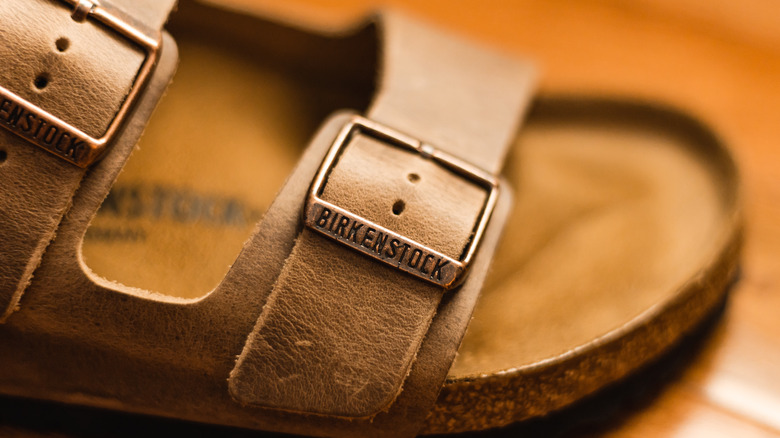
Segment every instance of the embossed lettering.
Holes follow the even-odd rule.
[[[347,235],[347,240],[351,240],[355,243],[357,243],[357,233],[363,226],[363,224],[358,224],[357,222],[353,222],[352,226],[349,231]]]
[[[75,161],[80,162],[89,156],[90,150],[88,140],[79,138],[77,131],[71,132],[70,128],[47,120],[33,111],[28,110],[25,104],[20,103],[12,98],[4,97],[0,99],[0,121],[16,132],[33,141],[40,146],[57,154]]]
[[[12,126],[16,127],[20,118],[24,115],[24,110],[21,106],[17,105],[11,109],[7,118],[7,122]]]
[[[29,132],[32,128],[33,120],[34,122],[35,118],[34,114],[30,113],[27,113],[20,123],[18,127],[21,131],[26,132],[24,133]],[[22,126],[22,121],[24,124],[24,126]]]
[[[387,240],[388,236],[380,232],[379,232],[375,241],[373,245],[372,244],[372,248],[377,254],[381,254]]]
[[[403,250],[398,260],[399,264],[403,262],[405,254],[410,247],[410,245],[405,243],[403,245]]]
[[[424,274],[429,274],[429,272],[425,268],[429,261],[431,261],[435,258],[433,255],[429,254],[427,255],[426,255],[422,263],[419,268],[420,272]]]
[[[55,148],[60,151],[65,152],[70,152],[68,147],[67,146],[63,147],[63,143],[68,141],[66,140],[70,139],[70,137],[67,133],[62,133],[59,137],[56,143]]]
[[[449,261],[444,261],[446,260],[439,258],[441,259],[437,260],[433,270],[431,273],[431,277],[432,279],[435,275],[439,281],[442,279],[441,269],[445,266],[449,264]]]
[[[316,221],[317,226],[321,227],[319,228],[324,228],[327,223],[327,221],[331,214],[331,210],[323,207],[320,212],[320,214],[317,220]]]
[[[101,213],[131,219],[141,218],[146,221],[170,220],[183,223],[197,222],[205,226],[234,227],[244,227],[249,223],[253,223],[260,218],[261,213],[251,208],[238,199],[214,196],[210,196],[181,187],[156,185],[152,186],[131,184],[114,186],[101,206]]]
[[[329,229],[333,233],[335,225],[338,223],[339,216],[340,217],[339,213],[335,213],[330,225],[329,228]]]
[[[360,244],[365,247],[369,248],[370,246],[371,245],[366,245],[366,243],[372,241],[373,238],[376,231],[374,228],[368,227],[366,232]]]
[[[45,134],[42,139],[43,142],[49,145],[53,144],[54,140],[56,137],[59,131],[55,126],[50,126],[47,130]]]
[[[12,102],[9,100],[4,98],[0,103],[0,113],[1,113],[5,112],[7,116],[9,110],[8,108],[11,104]]]
[[[350,219],[346,217],[342,216],[342,218],[340,219],[338,224],[335,229],[334,233],[340,236],[340,237],[344,237],[344,232],[347,226],[350,222]]]
[[[76,159],[80,161],[83,159],[88,149],[85,141],[72,138],[70,144],[68,152],[72,154],[72,156]]]
[[[386,256],[392,259],[394,259],[397,254],[397,251],[400,245],[400,241],[396,239],[392,239],[386,251]]]
[[[47,124],[48,123],[44,120],[40,120],[40,122],[36,131],[34,135],[33,133],[33,138],[37,138],[41,131]]]
[[[422,256],[422,251],[419,249],[415,248],[412,252],[409,258],[408,265],[408,266],[412,268],[416,268],[419,263]]]
[[[452,259],[426,247],[351,213],[345,212],[338,208],[316,204],[307,210],[306,225],[342,242],[367,255],[383,261],[421,278],[449,287],[455,282],[461,265]]]

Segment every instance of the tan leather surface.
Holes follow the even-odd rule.
[[[231,393],[238,401],[293,411],[345,417],[371,417],[389,407],[399,392],[441,297],[442,289],[405,275],[397,280],[398,272],[328,240],[309,230],[303,230],[256,327],[231,376]]]
[[[254,332],[231,377],[231,391],[240,401],[304,412],[313,412],[350,417],[370,417],[389,406],[398,394],[443,293],[440,287],[428,284],[329,240],[307,229],[299,236]],[[349,144],[333,170],[324,189],[323,199],[457,259],[461,255],[486,200],[486,191],[416,154],[400,150],[364,136],[358,136]],[[393,205],[400,200],[406,204],[400,215],[393,214]],[[418,175],[419,181],[409,181],[410,174]]]
[[[356,435],[366,428],[393,434],[402,426],[397,420],[407,417],[415,420],[406,426],[407,433],[414,433],[421,423],[428,408],[419,408],[413,401],[420,398],[428,407],[433,403],[462,334],[472,305],[460,306],[454,317],[461,320],[456,331],[449,327],[442,332],[441,349],[432,351],[427,360],[429,370],[436,371],[437,379],[424,374],[412,379],[418,383],[407,388],[403,410],[379,421],[357,423],[323,419],[286,418],[278,412],[241,414],[247,410],[230,401],[225,387],[220,391],[212,391],[213,384],[198,384],[189,373],[176,380],[169,372],[175,369],[191,368],[197,370],[220,368],[232,363],[236,346],[241,346],[249,330],[242,327],[242,321],[253,322],[262,302],[255,294],[263,292],[263,276],[272,286],[276,273],[267,262],[275,257],[286,257],[285,249],[289,243],[275,243],[271,248],[255,249],[265,239],[293,241],[280,233],[280,226],[260,226],[261,233],[246,249],[217,291],[199,302],[167,299],[140,291],[132,291],[135,296],[117,296],[117,285],[91,276],[81,265],[77,251],[83,231],[111,181],[123,164],[122,156],[116,153],[99,163],[74,200],[75,207],[63,224],[59,237],[49,249],[46,259],[38,271],[27,302],[31,312],[18,313],[5,333],[14,339],[17,327],[79,338],[94,348],[86,350],[64,340],[58,345],[78,354],[80,366],[63,365],[58,371],[65,374],[56,380],[45,379],[48,396],[64,396],[73,401],[86,399],[71,395],[54,381],[60,381],[70,388],[81,387],[88,392],[104,393],[112,385],[117,399],[147,401],[132,408],[154,412],[179,406],[191,412],[199,406],[230,422],[249,422],[273,429]],[[4,358],[18,378],[10,386],[12,392],[26,386],[33,387],[47,371],[39,365],[17,367],[31,358],[25,352]],[[97,368],[90,365],[117,361],[119,356],[105,356],[98,344],[124,356],[124,369],[140,381],[138,385],[114,385],[117,367]],[[283,225],[296,233],[303,197],[300,191],[284,198]],[[327,145],[320,139],[316,151],[308,155],[306,167],[310,169],[288,184],[296,190],[307,187]],[[170,364],[150,373],[131,370],[132,357],[144,363]],[[185,394],[195,402],[187,406],[167,401],[158,391],[172,395]],[[172,328],[180,332],[174,339],[160,327],[178,321]],[[488,241],[495,245],[501,222],[499,217]],[[278,213],[272,207],[262,223],[271,224]],[[200,331],[187,331],[187,326],[214,330],[211,334]],[[95,371],[89,378],[81,372],[84,364]],[[475,297],[479,287],[465,287],[469,297]],[[9,345],[17,345],[4,352],[26,348],[8,338]],[[482,275],[486,267],[486,259],[476,264]],[[208,355],[192,347],[194,343],[210,351]],[[140,382],[162,378],[167,384]],[[417,333],[415,351],[425,333]],[[200,388],[201,398],[192,393],[192,388]],[[141,395],[132,389],[139,387],[147,388]],[[230,327],[224,327],[216,321],[230,321]],[[485,276],[475,275],[475,286]],[[222,374],[208,372],[207,379]],[[243,309],[244,317],[236,313],[237,307]],[[157,346],[150,349],[139,345]],[[514,126],[504,127],[512,132]],[[429,324],[430,316],[422,322]]]
[[[238,401],[293,411],[345,417],[372,417],[387,408],[398,395],[441,299],[443,290],[358,254],[305,229],[300,235],[230,379],[231,393]],[[379,24],[383,71],[378,92],[369,114],[389,126],[432,145],[488,171],[501,169],[503,156],[515,134],[534,82],[533,67],[434,31],[400,15],[385,14]],[[350,142],[329,176],[321,198],[459,260],[487,199],[485,190],[418,155],[393,148],[360,135]],[[458,341],[466,327],[452,326],[450,336]],[[397,201],[406,206],[399,215],[392,212]],[[443,382],[444,373],[428,377]],[[460,310],[470,315],[471,310],[464,305]]]
[[[71,19],[68,8],[62,3],[45,0],[8,0],[0,3],[0,60],[0,84],[14,93],[95,137],[103,134],[132,86],[145,54],[126,40],[89,20],[81,24]],[[65,165],[54,157],[5,129],[0,129],[0,146],[7,156],[6,162],[0,164],[0,180],[3,186],[13,189],[0,191],[0,229],[4,230],[3,243],[4,249],[0,255],[0,321],[4,321],[15,308],[58,224],[85,172]],[[0,111],[0,117],[11,118],[11,105]],[[160,2],[158,13],[171,3]]]
[[[298,233],[298,216],[308,183],[342,119],[326,126],[309,150],[221,285],[203,299],[184,299],[132,288],[95,276],[84,264],[79,251],[86,228],[123,164],[124,156],[110,156],[96,167],[74,199],[74,206],[47,252],[19,311],[0,332],[0,361],[5,372],[0,377],[0,389],[5,393],[199,421],[292,432],[355,436],[394,431],[396,418],[425,418],[417,397],[430,398],[442,384],[427,376],[447,374],[440,356],[454,356],[457,345],[449,335],[452,325],[466,326],[469,309],[479,290],[464,288],[444,300],[418,353],[405,387],[388,414],[379,414],[371,424],[355,424],[316,417],[303,417],[238,405],[229,397],[225,380],[274,283]],[[529,413],[512,400],[503,400],[499,389],[529,382],[515,373],[502,372],[481,376],[454,376],[445,386],[450,396],[442,398],[427,430],[441,430]],[[608,148],[600,148],[601,140],[615,141],[610,129],[594,134],[591,161],[581,161],[577,137],[562,147],[537,135],[537,151],[553,145],[553,153],[525,155],[528,166],[545,168],[541,180],[559,188],[577,186],[577,177],[595,171],[603,164],[643,166],[637,155],[620,155],[612,161]],[[591,368],[578,368],[569,361],[556,362],[556,367],[534,364],[542,389],[573,390],[580,381],[596,387],[620,376],[642,361],[633,357],[604,355],[604,351],[622,351],[614,345],[588,345],[568,358],[592,364]],[[265,53],[253,45],[231,53],[240,40],[279,44],[285,32],[256,33],[262,22],[207,10],[189,23],[214,52],[244,58],[247,53]],[[190,125],[195,139],[202,132],[203,142],[193,141],[193,160],[213,154],[215,145],[235,139],[230,132],[211,132],[213,127],[193,120],[186,99],[180,99],[159,123],[158,135],[139,152],[138,159],[175,158],[164,154],[166,142],[164,125]],[[689,159],[682,140],[672,135],[667,142],[672,153],[662,159],[685,186],[685,175],[731,162],[716,153],[717,148],[706,142],[701,145],[705,158]],[[220,59],[204,50],[188,66],[204,75],[178,91],[185,95],[208,90],[219,92],[221,76],[199,66]],[[298,92],[316,84],[326,88],[337,82],[323,83],[323,76],[315,75],[292,85],[284,102],[304,102],[303,109],[323,105],[322,95]],[[644,177],[641,182],[649,191],[660,190],[659,201],[648,206],[662,223],[695,224],[665,207],[668,186]],[[616,124],[629,132],[652,117],[646,111],[616,117]],[[633,335],[634,345],[644,345],[650,339],[666,346],[680,334],[661,330],[651,335]],[[273,95],[252,109],[257,118],[276,113],[279,103]],[[278,141],[294,146],[295,137],[265,137],[269,141],[244,146],[276,150]],[[468,416],[470,403],[495,408],[494,418]],[[733,175],[706,181],[705,185],[712,191],[734,186]],[[723,291],[717,281],[703,285],[694,282],[686,299],[699,296],[699,287],[710,287],[715,295]],[[573,120],[564,116],[549,128],[557,132],[571,132]],[[309,127],[318,113],[302,111],[294,121]],[[593,291],[608,296],[631,297],[631,289]],[[285,164],[269,160],[253,161],[259,170]],[[215,108],[214,114],[234,114],[230,101]],[[640,254],[619,261],[638,267],[644,264]],[[290,65],[270,63],[253,67],[286,71]],[[616,215],[630,223],[638,217],[620,209]],[[634,151],[636,136],[628,135],[623,147]],[[615,307],[612,322],[631,318]],[[498,234],[487,236],[486,248],[493,247],[500,239]],[[661,301],[678,296],[675,290],[662,290]],[[513,240],[504,240],[504,255],[512,255]],[[247,74],[245,86],[249,87],[263,76]],[[563,244],[577,244],[569,233],[557,240]],[[486,262],[471,275],[487,276]],[[571,224],[581,225],[582,216],[571,214]],[[507,327],[498,319],[493,327],[496,333]],[[501,217],[508,212],[508,202],[500,203]],[[694,302],[690,308],[701,312],[706,306]],[[133,144],[122,144],[122,154],[128,153]],[[521,221],[513,223],[514,233],[520,232]],[[141,123],[126,128],[140,133]],[[138,109],[150,112],[149,100]],[[659,164],[646,163],[651,174]],[[702,267],[699,261],[687,260],[693,267]],[[414,395],[411,389],[430,386]],[[522,350],[511,344],[498,348]],[[733,232],[734,227],[724,226],[723,233]],[[180,167],[191,165],[184,156]],[[616,179],[617,186],[625,182],[624,176]],[[171,67],[168,53],[163,66]],[[556,277],[564,284],[572,278]],[[593,195],[604,195],[597,186]],[[610,106],[594,103],[594,109]],[[576,253],[570,263],[578,265]],[[705,274],[706,282],[716,279]],[[142,181],[143,173],[133,175]],[[734,211],[730,204],[723,210]]]
[[[47,0],[11,0],[3,2],[0,11],[4,17],[1,55],[9,61],[2,63],[3,86],[98,139],[104,133],[132,85],[145,56],[144,51],[134,45],[128,40],[90,20],[80,23],[73,20],[70,15],[70,10],[63,2]],[[39,91],[32,82],[39,74],[48,77],[48,85]],[[56,44],[62,37],[69,42],[65,51],[60,51]]]
[[[502,168],[504,156],[516,134],[525,109],[523,103],[530,99],[535,89],[537,73],[533,64],[515,56],[497,56],[492,50],[447,32],[435,31],[412,20],[389,14],[383,26],[385,58],[379,83],[380,91],[368,112],[369,117],[417,137],[493,174],[498,174]]]

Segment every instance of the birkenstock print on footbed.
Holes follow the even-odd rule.
[[[168,94],[150,121],[139,147],[119,174],[172,70],[176,54],[172,39],[165,37],[157,67],[106,155],[85,173],[9,128],[0,132],[8,158],[0,169],[4,206],[43,205],[40,221],[6,214],[1,225],[22,250],[1,255],[21,269],[2,272],[3,290],[14,310],[0,328],[0,391],[9,394],[236,426],[310,434],[343,435],[451,432],[498,426],[558,409],[629,373],[657,355],[695,325],[717,303],[736,264],[740,228],[735,172],[728,154],[706,128],[677,112],[647,104],[580,97],[532,99],[526,118],[533,68],[393,14],[379,16],[375,24],[346,30],[310,29],[204,4],[184,3],[169,27],[180,47],[181,65]],[[360,113],[399,136],[353,134],[330,174],[322,196],[367,219],[362,230],[353,219],[337,234],[376,247],[377,235],[365,237],[371,221],[432,250],[397,262],[419,268],[429,253],[460,257],[458,242],[468,240],[486,195],[460,174],[437,164],[429,152],[444,151],[488,173],[501,174],[499,200],[462,288],[447,292],[301,225],[309,187],[326,154],[345,125]],[[74,21],[64,2],[15,0],[0,7],[3,17],[30,4],[57,26],[26,29],[41,34],[37,65],[5,67],[0,85],[57,115],[59,85],[61,64],[104,71],[106,62],[82,55],[79,36],[90,26],[108,40],[105,25]],[[390,144],[408,137],[426,147],[421,156]],[[39,238],[11,226],[14,217],[32,224]],[[30,88],[30,82],[43,71],[53,89]],[[133,50],[115,63],[142,64]],[[457,350],[480,288],[481,294],[462,344]],[[78,112],[66,121],[76,126],[90,118]],[[323,119],[344,107],[354,111],[333,116],[317,131]],[[152,28],[163,20],[134,15]],[[62,32],[68,33],[70,47],[60,52]],[[133,16],[133,5],[115,2]],[[374,69],[382,72],[375,90]]]

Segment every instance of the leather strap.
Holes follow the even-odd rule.
[[[534,67],[529,62],[520,62],[517,57],[494,53],[486,48],[410,20],[404,16],[390,13],[383,15],[383,22],[379,23],[384,53],[379,93],[368,112],[368,117],[436,146],[492,174],[498,174],[502,167],[505,155],[511,145],[534,89],[536,75]]]
[[[383,411],[393,412],[396,431],[413,435],[435,401],[435,393],[440,389],[475,302],[475,294],[458,301],[456,308],[446,307],[451,327],[439,328],[435,338],[440,344],[426,359],[425,379],[407,379],[442,299],[443,290],[378,262],[306,229],[302,230],[229,380],[231,394],[241,403],[302,413],[351,418],[373,418]],[[504,57],[398,15],[384,15],[379,25],[383,40],[383,73],[377,98],[368,113],[370,117],[493,173],[497,173],[533,90],[534,70],[529,64]],[[327,200],[458,259],[485,200],[486,193],[418,155],[394,149],[374,139],[359,136],[349,144],[330,175],[322,196]],[[393,405],[402,390],[416,394],[422,386],[426,390],[403,403],[403,412],[395,412]],[[461,290],[477,291],[485,275],[470,276]],[[483,271],[495,245],[481,249]],[[343,236],[347,239],[354,224],[344,223]],[[403,203],[403,212],[393,211],[399,200]],[[367,244],[380,245],[373,237]]]
[[[171,13],[175,8],[177,0],[111,0],[110,4],[122,10],[130,16],[150,29],[162,29],[168,18]],[[106,2],[102,0],[99,2],[104,5]]]
[[[433,404],[464,332],[508,208],[506,187],[469,277],[460,289],[442,300],[442,290],[379,264],[310,232],[302,230],[230,379],[230,392],[239,402],[320,415],[316,416],[283,415],[277,411],[253,410],[264,428],[293,431],[301,420],[330,435],[415,434]],[[381,122],[423,140],[490,171],[496,172],[530,95],[533,75],[527,64],[514,62],[398,16],[383,22],[385,52],[381,88],[369,115]],[[405,233],[456,257],[484,195],[417,156],[405,156],[372,139],[360,138],[351,144],[327,184],[324,197],[354,210]],[[49,0],[25,0],[43,9],[39,15],[56,18],[33,33],[28,24],[2,24],[4,32],[0,56],[4,60],[23,55],[21,49],[7,50],[36,37],[34,60],[0,71],[2,84],[61,117],[75,117],[70,122],[96,136],[116,111],[116,102],[72,105],[75,90],[102,90],[88,98],[97,101],[128,92],[130,72],[142,62],[136,53],[132,63],[113,59],[112,49],[125,43],[109,37],[102,49],[83,54],[69,64],[66,57],[91,38],[77,38],[68,33],[70,49],[56,53],[56,41],[71,24],[67,9]],[[13,309],[84,175],[83,171],[1,129],[0,145],[9,157],[0,168],[0,181],[10,190],[0,190],[0,229],[8,230],[8,246],[2,254],[0,277],[0,298],[9,296],[7,309]],[[46,102],[44,94],[29,89],[30,79],[19,79],[27,65],[51,68],[48,89],[57,98]],[[0,2],[0,17],[25,17],[27,2]],[[67,66],[69,85],[58,90],[53,72],[61,63]],[[114,152],[89,175],[98,176],[102,164],[123,162]],[[254,286],[237,270],[237,291]],[[391,206],[401,198],[407,202],[404,212],[394,216]],[[265,215],[261,228],[279,218],[279,212],[272,209]],[[306,186],[313,174],[297,171],[302,179],[287,185]],[[71,30],[78,36],[93,24],[86,22]],[[345,421],[334,417],[371,417],[371,421]],[[479,68],[463,66],[464,62],[484,65],[489,78]],[[133,11],[135,0],[120,5],[133,16]],[[101,196],[87,187],[79,195]],[[285,221],[301,213],[297,210],[281,220]],[[132,120],[136,128],[146,120]],[[480,113],[473,113],[464,107],[476,108]],[[96,178],[86,178],[85,187]]]
[[[132,86],[146,53],[91,19],[80,23],[71,18],[71,7],[59,0],[3,0],[0,5],[0,83],[3,87],[94,137],[100,137],[112,121]],[[0,322],[4,322],[15,309],[57,227],[84,175],[85,171],[41,149],[6,129],[0,129],[0,154],[4,159],[0,166],[0,228],[3,232],[3,249],[0,253]],[[176,0],[116,0],[112,3],[140,24],[152,29],[160,29]],[[0,99],[0,117],[6,121],[19,116],[18,108],[11,102]],[[32,119],[27,119],[17,123],[31,123]]]

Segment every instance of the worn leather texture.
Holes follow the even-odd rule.
[[[370,118],[411,134],[456,156],[490,173],[498,174],[502,168],[504,157],[516,136],[528,102],[535,90],[537,72],[533,64],[517,57],[499,53],[445,32],[436,32],[425,26],[397,15],[389,15],[381,24],[386,55],[380,82],[381,91],[367,113]]]
[[[388,408],[399,394],[445,290],[366,257],[306,229],[299,236],[230,379],[230,391],[239,402],[299,412],[367,419]],[[436,32],[401,15],[385,14],[379,24],[383,71],[376,100],[367,113],[389,126],[490,172],[498,172],[531,95],[535,71],[529,64],[500,55],[447,34]],[[461,259],[487,199],[486,190],[420,155],[398,149],[360,134],[350,142],[327,179],[321,198],[358,215],[456,259]],[[451,337],[459,340],[466,328],[452,327]],[[445,373],[428,377],[443,383]],[[399,202],[403,211],[393,210]]]
[[[0,85],[94,137],[100,137],[108,127],[132,86],[146,54],[119,35],[90,20],[82,23],[74,22],[65,3],[48,0],[6,0],[0,4]],[[3,250],[0,254],[0,322],[4,321],[15,309],[63,215],[70,206],[71,200],[84,174],[83,170],[67,164],[5,129],[0,129],[0,146],[8,158],[0,166],[0,182],[13,190],[0,190],[0,228],[3,232]],[[172,5],[172,1],[162,1],[145,13],[157,18],[148,24],[153,27],[161,16],[166,16]],[[11,105],[0,111],[0,117],[11,118]],[[134,11],[134,3],[128,1],[123,4],[130,14]]]
[[[247,346],[231,376],[231,391],[238,400],[297,411],[353,417],[370,417],[389,406],[399,392],[444,291],[441,287],[427,283],[306,229],[301,233]],[[364,136],[358,136],[347,147],[329,176],[322,198],[456,259],[460,258],[486,201],[486,190],[417,154],[400,150]],[[396,216],[392,207],[399,201],[404,203],[404,210]]]
[[[170,362],[171,353],[185,360],[188,368],[207,370],[218,364],[230,364],[246,337],[264,301],[248,291],[263,292],[262,283],[271,288],[281,270],[286,258],[299,230],[300,208],[304,198],[300,188],[306,188],[332,139],[334,124],[331,120],[300,167],[307,170],[295,173],[280,196],[264,217],[258,235],[245,249],[220,287],[205,300],[186,302],[137,291],[135,297],[117,295],[116,285],[102,279],[91,277],[79,261],[77,241],[127,156],[128,146],[120,147],[95,166],[74,200],[74,207],[62,224],[58,239],[50,246],[30,288],[29,311],[17,314],[5,332],[12,337],[16,327],[54,333],[59,337],[78,339],[92,346],[104,345],[109,350],[81,348],[65,340],[60,346],[74,352],[78,349],[82,364],[114,362],[124,356],[123,363],[134,363],[132,358],[147,363],[170,364],[151,373],[140,373],[131,367],[107,367],[112,370],[123,369],[142,380],[159,378],[180,366]],[[382,387],[383,404],[377,408],[375,403],[359,407],[372,416],[395,400],[405,378],[409,375],[406,397],[399,401],[396,410],[375,421],[353,422],[330,418],[292,416],[288,418],[276,411],[247,418],[238,404],[230,399],[226,388],[216,392],[209,390],[214,384],[200,385],[188,380],[165,378],[170,384],[113,385],[113,397],[120,400],[146,400],[132,409],[160,412],[175,406],[155,391],[190,393],[198,387],[207,392],[195,403],[237,423],[261,425],[265,428],[312,433],[362,435],[368,430],[384,434],[415,434],[434,402],[464,331],[473,304],[457,306],[454,316],[463,322],[443,331],[442,345],[425,358],[427,372],[422,377],[410,370],[441,297],[442,290],[426,286],[402,273],[386,271],[385,275],[373,276],[373,265],[365,265],[370,278],[376,277],[373,294],[388,287],[396,288],[408,297],[405,301],[384,293],[385,311],[393,305],[397,316],[418,315],[413,319],[386,318],[384,325],[376,323],[374,308],[358,309],[354,316],[365,321],[388,342],[393,331],[403,331],[410,320],[416,323],[401,350],[378,345],[364,361],[354,356],[351,360],[360,366],[360,373],[346,379],[376,375],[376,366],[389,362],[388,374],[394,374],[389,386]],[[530,96],[531,70],[524,64],[510,61],[505,66],[517,69],[505,86],[514,88],[513,96],[491,110],[500,115],[492,129],[503,133],[502,140],[512,139],[519,118]],[[504,196],[488,238],[474,267],[481,271],[463,286],[465,303],[477,295],[485,269],[507,211],[508,196]],[[94,372],[88,381],[77,375],[82,368],[65,365],[60,370],[64,386],[95,393],[97,388],[116,379],[117,375],[100,377]],[[394,17],[384,25],[399,28],[394,35],[401,35],[407,28],[421,39],[437,34],[414,22]],[[44,370],[29,369],[11,386],[19,389],[29,387]],[[386,51],[385,65],[404,64],[406,51]],[[465,213],[466,224],[478,214],[484,195],[477,194],[470,212]],[[457,92],[463,105],[481,96],[465,88]],[[493,154],[498,162],[508,144],[485,141],[485,145],[499,150]],[[158,326],[175,320],[176,337],[172,339]],[[472,226],[460,230],[460,243],[445,245],[452,252],[462,245]],[[440,66],[430,72],[459,76],[458,70]],[[299,390],[286,393],[287,397],[303,395],[316,404],[318,398]],[[450,56],[430,57],[433,64],[458,61]],[[401,83],[414,77],[394,79],[389,69],[384,78],[390,83]],[[359,328],[354,333],[342,332],[335,345],[343,349],[338,343],[361,332]],[[46,397],[58,398],[56,386],[45,385]],[[255,392],[267,390],[266,382],[257,382],[247,390]],[[333,317],[351,304],[336,300]],[[449,54],[454,55],[463,42],[452,39]],[[257,246],[264,238],[277,242],[270,249]],[[61,386],[59,394],[73,401],[71,392]],[[310,362],[320,360],[322,351],[304,358]],[[315,336],[327,333],[327,326],[317,325]],[[364,343],[352,343],[351,351],[364,350]],[[212,334],[186,327],[216,328]],[[298,291],[311,290],[303,283],[292,285]],[[175,343],[186,349],[188,354],[176,353]],[[139,122],[127,133],[140,134]],[[218,321],[230,321],[230,328],[222,328]],[[454,236],[439,234],[445,244]],[[270,226],[278,216],[284,225]],[[420,173],[422,178],[435,177],[435,173]],[[141,386],[149,389],[138,393],[131,389]],[[505,124],[507,112],[512,114],[511,123]],[[90,319],[99,325],[100,330],[93,330]],[[314,379],[334,372],[326,369]],[[264,363],[275,364],[275,358],[268,357]],[[159,91],[159,79],[151,88]],[[244,310],[243,318],[237,313],[238,307]],[[398,38],[388,33],[388,42]],[[327,385],[332,381],[322,378],[320,382]],[[437,92],[428,96],[431,100],[441,93]],[[61,282],[68,284],[65,288],[55,285]],[[347,262],[355,255],[348,253]],[[115,355],[103,356],[113,350]],[[318,256],[317,263],[326,261]],[[258,281],[258,274],[266,280]]]
[[[88,172],[28,288],[20,307],[0,329],[0,393],[211,423],[304,434],[336,436],[379,436],[412,435],[421,430],[443,432],[493,426],[522,416],[539,415],[622,376],[654,356],[700,318],[722,293],[726,275],[712,276],[705,268],[728,274],[734,265],[734,251],[722,252],[717,240],[706,254],[719,262],[686,260],[685,267],[702,268],[703,277],[682,275],[682,282],[694,279],[682,293],[664,287],[657,292],[674,298],[676,326],[661,318],[641,318],[619,333],[559,357],[551,367],[544,359],[520,370],[483,367],[484,374],[445,377],[455,355],[491,359],[488,342],[475,342],[465,352],[458,348],[484,281],[488,278],[504,307],[522,306],[522,299],[554,305],[564,301],[547,300],[550,289],[511,283],[505,296],[500,286],[526,265],[564,290],[571,284],[552,267],[563,265],[570,270],[588,266],[577,261],[599,262],[577,246],[594,226],[608,234],[602,222],[588,221],[590,204],[563,203],[555,190],[608,198],[613,191],[585,186],[578,178],[597,173],[617,187],[627,180],[612,173],[631,158],[614,158],[599,145],[616,143],[635,154],[634,143],[646,133],[635,128],[657,117],[643,105],[632,115],[619,104],[574,99],[585,116],[604,109],[616,123],[594,133],[586,148],[581,148],[581,131],[594,128],[592,119],[564,116],[551,123],[548,118],[535,119],[536,152],[553,149],[549,155],[515,155],[510,164],[524,163],[521,196],[514,218],[521,218],[510,235],[500,235],[511,209],[512,194],[506,184],[468,280],[457,293],[444,295],[393,405],[370,420],[299,414],[238,403],[230,394],[228,379],[282,272],[301,232],[300,214],[311,179],[333,139],[351,115],[342,113],[327,120],[302,154],[298,164],[219,285],[201,298],[185,298],[128,286],[92,271],[80,252],[90,223],[125,163],[167,79],[175,63],[175,45],[166,38],[157,77],[152,82],[112,152]],[[214,41],[219,52],[242,58],[284,60],[269,66],[287,74],[289,65],[305,66],[313,59],[331,75],[311,75],[297,93],[309,93],[314,84],[348,79],[351,91],[370,82],[371,68],[364,67],[377,50],[375,26],[353,28],[348,34],[303,28],[299,23],[280,25],[243,13],[190,3],[182,8],[180,26]],[[717,142],[699,141],[704,159],[680,154],[680,145],[660,135],[658,143],[684,158],[658,160],[638,170],[666,171],[670,162],[681,182],[689,169],[708,173],[710,165],[731,169],[732,164]],[[670,199],[654,178],[640,178],[636,185],[661,193],[658,202],[644,203],[662,227],[679,224],[677,210],[664,204]],[[559,251],[551,253],[531,248],[526,252],[504,252],[501,264],[512,269],[489,272],[488,250],[522,245],[532,247],[550,236]],[[187,150],[210,159],[231,136],[217,131]],[[260,119],[276,115],[280,104],[271,98],[267,113],[254,107],[214,106],[228,117],[240,107]],[[540,324],[526,327],[516,336],[542,334],[555,347],[570,346],[552,330]],[[702,186],[713,192],[734,186],[733,175],[725,171],[716,178],[702,177]],[[593,296],[633,302],[636,290],[617,288],[592,291]],[[565,222],[571,217],[575,231],[558,236],[533,221]],[[182,94],[213,92],[225,78],[220,74],[209,84],[189,83]],[[651,138],[678,122],[689,132],[691,123],[680,121],[679,113],[669,112],[670,122],[648,128]],[[185,98],[180,117],[164,118],[164,125],[186,125],[191,107]],[[138,151],[139,155],[168,145],[164,134]],[[573,137],[561,146],[547,140],[552,132]],[[724,238],[734,238],[736,226],[717,226]],[[612,219],[627,219],[621,210],[606,209]],[[489,339],[506,339],[494,333],[506,326],[495,324]],[[504,347],[523,354],[522,347],[507,343]],[[399,183],[395,188],[404,188],[403,197],[415,190]],[[494,143],[486,150],[503,153],[500,145]],[[581,291],[576,298],[587,301],[589,291]],[[380,92],[373,105],[380,105],[386,95]],[[247,392],[265,390],[247,383]],[[604,257],[604,264],[617,261],[618,256]],[[553,107],[566,112],[567,104],[556,103]],[[621,319],[601,315],[607,324]],[[614,135],[616,129],[626,131],[626,138]],[[605,265],[590,271],[597,277]],[[422,92],[408,84],[413,96]],[[255,190],[276,190],[257,184]],[[431,142],[432,133],[419,133]],[[700,234],[709,240],[715,231]],[[613,307],[597,307],[606,314]],[[650,336],[640,330],[650,326]],[[618,281],[625,277],[603,276]],[[252,87],[254,75],[245,84]]]

